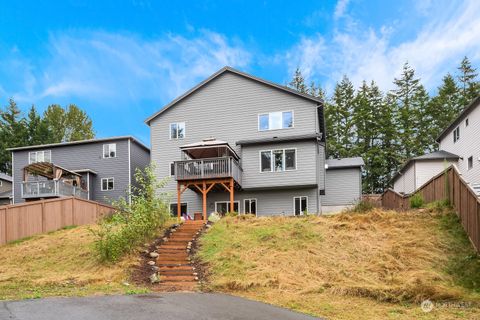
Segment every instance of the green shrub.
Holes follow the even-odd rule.
[[[213,222],[213,223],[218,222],[221,218],[220,214],[219,214],[215,212],[211,214],[210,214],[208,218],[208,221]]]
[[[132,190],[129,194],[131,200],[130,204],[123,198],[115,202],[114,206],[119,209],[111,216],[101,220],[98,229],[91,229],[96,237],[94,244],[99,256],[102,261],[116,261],[125,254],[131,251],[141,244],[155,236],[160,228],[164,226],[170,215],[168,202],[164,193],[157,197],[156,190],[165,186],[166,181],[158,182],[155,177],[153,167],[149,166],[143,171],[136,169],[135,178],[138,187],[132,186]]]
[[[410,208],[420,208],[423,206],[424,202],[423,196],[419,193],[415,193],[410,199]]]

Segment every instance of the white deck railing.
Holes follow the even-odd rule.
[[[42,198],[53,197],[70,196],[74,196],[85,199],[88,199],[88,192],[82,188],[73,186],[62,181],[56,180],[47,180],[45,181],[34,181],[22,182],[21,188],[22,194],[22,198]]]
[[[194,180],[199,179],[222,178],[232,177],[237,183],[241,184],[242,170],[237,160],[232,157],[221,157],[217,158],[195,159],[192,160],[175,161],[175,180]]]

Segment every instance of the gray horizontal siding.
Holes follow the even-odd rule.
[[[135,173],[137,169],[142,170],[143,170],[149,165],[150,161],[150,153],[146,151],[143,147],[134,142],[130,142],[131,153],[131,160],[130,164],[131,168],[131,182],[133,186],[138,186],[135,179]]]
[[[272,182],[264,183],[259,177],[259,155],[255,154],[253,158],[242,155],[241,147],[236,145],[236,141],[250,139],[281,137],[318,133],[317,126],[316,103],[237,75],[227,72],[212,81],[199,90],[160,115],[151,122],[151,158],[156,167],[156,174],[158,178],[169,176],[170,162],[182,159],[179,147],[186,144],[198,142],[205,138],[212,137],[228,142],[242,158],[242,165],[244,169],[244,182],[248,187],[259,186],[272,186],[277,182],[280,186],[286,183],[280,178]],[[269,112],[290,110],[294,111],[294,128],[262,132],[258,131],[258,114]],[[304,151],[311,156],[310,163],[300,163],[301,167],[308,168],[309,178],[301,171],[297,171],[298,176],[296,180],[293,176],[288,178],[288,184],[294,181],[301,181],[305,176],[311,184],[316,184],[315,145],[311,142],[312,151]],[[186,138],[181,140],[169,140],[169,124],[174,122],[186,122]],[[198,197],[192,191],[187,191],[181,196],[196,203],[190,207],[197,211],[201,210],[201,203]],[[172,179],[164,190],[170,192],[172,197],[176,198],[176,182]]]
[[[121,197],[125,197],[129,182],[128,151],[128,139],[124,139],[105,142],[92,143],[86,144],[59,146],[47,148],[44,150],[51,150],[53,163],[70,170],[90,169],[98,173],[92,177],[91,182],[90,199],[93,200],[108,203]],[[22,202],[21,193],[21,184],[23,177],[22,169],[28,164],[28,150],[13,151],[14,161],[14,193],[15,203]],[[103,159],[103,143],[116,143],[117,157]],[[115,182],[113,191],[101,191],[101,178],[113,177]],[[138,152],[147,152],[142,147]]]
[[[342,169],[326,170],[326,182],[325,195],[321,196],[321,206],[337,206],[354,204],[356,202],[361,198],[361,172],[359,168],[350,168],[346,169]]]
[[[2,185],[0,187],[0,193],[7,192],[7,191],[11,191],[12,189],[12,183],[10,181],[2,180],[1,179]]]

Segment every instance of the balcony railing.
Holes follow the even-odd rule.
[[[212,158],[177,161],[175,163],[175,180],[192,180],[201,179],[222,178],[233,177],[237,183],[241,184],[242,170],[237,160],[232,157],[222,157],[218,158]]]
[[[88,191],[85,190],[79,187],[74,186],[58,180],[47,180],[45,181],[34,181],[22,182],[22,198],[26,199],[29,198],[44,198],[53,197],[70,196],[74,196],[85,199],[88,199]]]

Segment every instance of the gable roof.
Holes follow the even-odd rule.
[[[137,139],[132,136],[116,136],[118,137],[113,137],[93,139],[75,141],[55,143],[39,145],[29,146],[10,148],[6,149],[9,151],[14,151],[25,150],[45,148],[52,147],[64,146],[84,144],[92,143],[105,142],[117,140],[124,140],[128,139],[137,144],[149,152],[151,150],[144,144]]]
[[[306,99],[310,100],[314,102],[322,104],[324,100],[298,91],[288,87],[277,84],[272,82],[240,71],[228,66],[225,66],[192,88],[169,103],[152,115],[145,120],[146,125],[150,125],[151,121],[161,114],[198,90],[216,78],[225,73],[228,72],[241,76],[248,79],[256,81],[263,84],[283,91],[300,97]]]
[[[457,155],[443,150],[439,150],[430,153],[415,157],[408,159],[395,174],[390,180],[390,182],[393,182],[397,177],[401,175],[404,170],[413,162],[418,161],[439,160],[458,160],[460,157]]]
[[[480,103],[480,94],[479,96],[472,100],[447,127],[442,131],[436,139],[437,143],[438,142],[443,138],[454,128],[461,122],[463,118],[476,108]]]
[[[349,158],[346,158],[328,159],[327,158],[326,163],[328,167],[327,169],[353,168],[360,167],[364,166],[364,162],[362,157],[353,157]]]

